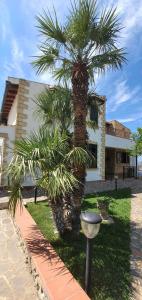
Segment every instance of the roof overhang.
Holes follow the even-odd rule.
[[[17,94],[19,85],[14,83],[9,82],[11,81],[6,81],[5,91],[4,94],[1,110],[1,122],[7,123],[8,116],[10,111],[15,98]]]
[[[101,96],[93,92],[89,94],[89,99],[90,105],[93,100],[97,103],[97,105],[101,106],[102,105],[106,102],[106,97],[105,96]]]

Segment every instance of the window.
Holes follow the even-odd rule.
[[[128,153],[126,152],[122,152],[118,151],[117,153],[116,151],[116,163],[119,163],[117,164],[122,163],[129,163],[130,158],[129,157]]]
[[[122,152],[122,163],[129,163],[129,157],[128,153],[124,152]]]
[[[92,163],[89,168],[97,168],[97,145],[95,144],[89,144],[88,147],[88,149],[94,157],[94,161]]]
[[[95,105],[91,105],[90,108],[90,120],[96,122],[97,126],[98,124],[98,109],[97,105],[93,104]]]

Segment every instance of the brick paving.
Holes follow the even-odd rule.
[[[24,255],[19,244],[16,232],[11,218],[7,210],[0,210],[0,300],[38,300],[36,293],[36,290],[34,286],[34,282],[32,276],[29,271],[25,263]]]

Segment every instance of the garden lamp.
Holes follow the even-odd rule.
[[[118,189],[118,176],[116,175],[114,176],[115,182],[115,191],[119,190]]]
[[[35,180],[34,194],[34,202],[36,205],[37,201],[37,192],[38,190],[37,183],[39,179],[40,178],[36,177]]]
[[[85,290],[88,295],[90,291],[91,281],[91,273],[92,255],[92,240],[98,233],[100,228],[100,224],[102,221],[102,219],[99,214],[98,216],[96,213],[84,211],[85,212],[81,212],[80,218],[81,220],[81,224],[82,230],[87,239],[86,252],[86,262],[85,281]]]

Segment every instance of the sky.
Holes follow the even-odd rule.
[[[96,76],[94,88],[99,95],[105,95],[107,99],[107,104],[106,117],[108,121],[114,119],[121,122],[128,127],[134,132],[137,127],[142,127],[142,56],[142,0],[100,0],[98,3],[100,8],[116,6],[123,29],[121,33],[120,46],[125,47],[127,54],[127,64],[124,65],[122,71],[109,71],[103,76]],[[38,15],[48,8],[53,13],[53,4],[57,12],[57,16],[62,24],[66,17],[70,4],[70,0],[0,0],[0,31],[1,35],[0,42],[0,101],[1,103],[4,91],[5,81],[9,75],[10,76],[43,82],[50,84],[54,84],[55,82],[50,72],[37,76],[34,69],[31,65],[32,57],[38,53],[37,45],[39,44],[40,39],[38,31],[36,27],[36,21],[35,16]]]

